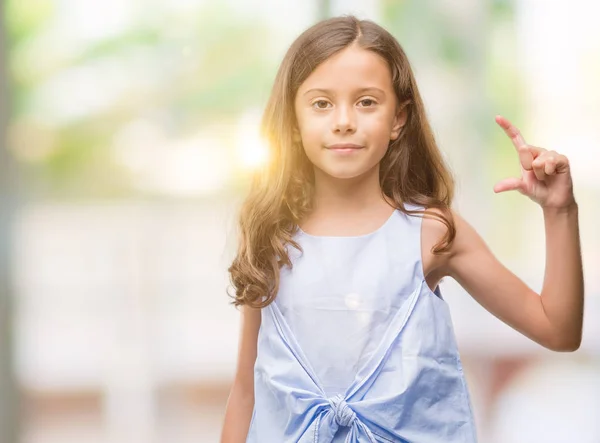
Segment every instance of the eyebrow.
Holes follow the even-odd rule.
[[[325,94],[330,95],[335,95],[333,90],[328,89],[314,88],[305,92],[303,95],[307,95],[307,94],[316,92]],[[375,87],[365,87],[367,88],[362,88],[357,90],[356,92],[360,93],[371,92],[376,92],[384,95],[385,93],[382,89]]]

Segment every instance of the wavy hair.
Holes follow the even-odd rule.
[[[269,162],[255,176],[248,195],[241,209],[239,221],[239,244],[237,254],[229,269],[231,282],[235,290],[232,303],[236,306],[245,305],[258,308],[266,306],[275,299],[279,286],[280,269],[284,266],[292,267],[287,248],[291,246],[302,250],[293,238],[300,222],[310,211],[314,185],[313,168],[293,130],[297,125],[294,107],[295,96],[300,86],[316,67],[333,55],[353,44],[377,54],[386,60],[391,71],[393,86],[399,103],[406,103],[408,117],[399,137],[390,143],[387,151],[380,163],[380,185],[383,194],[403,213],[433,216],[447,226],[446,234],[433,248],[434,255],[449,251],[456,233],[454,221],[450,209],[454,192],[454,181],[435,141],[414,76],[405,52],[395,38],[382,27],[368,20],[360,20],[350,15],[321,21],[303,32],[289,48],[280,66],[263,116],[261,129],[269,148]],[[404,208],[404,203],[410,203],[426,209],[412,211]],[[440,211],[432,212],[430,208],[436,208]]]

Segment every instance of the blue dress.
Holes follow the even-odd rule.
[[[408,216],[397,209],[382,227],[367,235],[348,237],[313,236],[298,230],[295,238],[303,249],[303,253],[289,246],[293,267],[281,269],[279,291],[274,302],[262,309],[254,374],[255,402],[247,443],[274,443],[291,442],[314,443],[372,443],[376,442],[453,443],[476,442],[476,432],[469,395],[462,368],[448,306],[438,290],[432,292],[425,281],[421,257],[421,216]]]

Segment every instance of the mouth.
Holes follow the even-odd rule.
[[[364,146],[358,145],[356,144],[345,143],[341,144],[335,144],[327,146],[326,145],[326,149],[338,152],[350,152],[357,151],[364,148]]]

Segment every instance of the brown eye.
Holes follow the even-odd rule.
[[[311,105],[315,108],[320,109],[326,109],[329,102],[325,100],[317,100]]]
[[[370,107],[375,105],[377,103],[372,99],[364,99],[359,102],[360,103],[361,103],[363,107]]]

